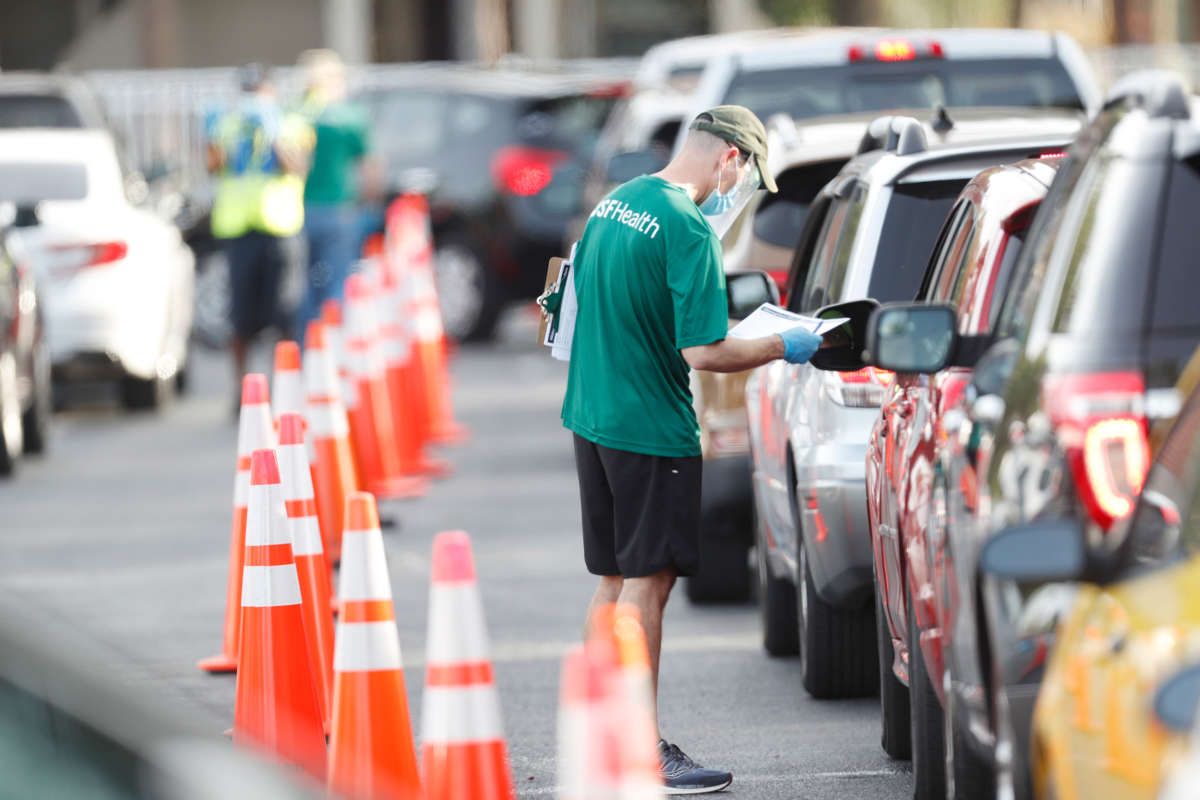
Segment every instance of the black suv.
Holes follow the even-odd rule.
[[[489,339],[503,307],[512,299],[536,297],[543,287],[548,259],[561,253],[565,229],[580,205],[581,178],[572,171],[559,169],[569,163],[586,163],[610,109],[625,89],[625,82],[610,72],[556,73],[449,66],[415,68],[407,80],[364,92],[357,98],[371,111],[374,141],[385,159],[389,183],[394,190],[420,189],[430,193],[440,297],[446,329],[455,339]]]
[[[1200,126],[1192,101],[1176,77],[1163,73],[1136,73],[1119,82],[1101,111],[1074,143],[1037,215],[1005,296],[995,331],[985,336],[958,336],[954,311],[946,306],[892,305],[875,312],[867,338],[868,357],[883,368],[931,373],[949,365],[975,367],[964,396],[961,430],[947,430],[951,454],[938,466],[929,535],[959,564],[975,562],[980,544],[1006,526],[1046,518],[1075,517],[1087,526],[1087,542],[1095,557],[1104,558],[1117,543],[1109,532],[1132,513],[1148,469],[1200,368],[1200,285],[1193,262],[1200,243],[1194,212],[1200,205]],[[960,569],[969,582],[957,587],[958,613],[944,635],[965,658],[951,658],[947,670],[948,762],[973,763],[1014,782],[1018,797],[1027,795],[1030,718],[1056,625],[1073,597],[1066,585],[1018,586]],[[961,797],[976,775],[952,770]]]

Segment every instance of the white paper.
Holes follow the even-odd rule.
[[[727,335],[735,338],[752,339],[780,333],[798,326],[804,327],[811,332],[821,335],[847,322],[850,318],[822,319],[800,315],[769,303],[764,303],[750,315],[729,330]]]
[[[573,267],[573,263],[576,245],[572,245],[568,258],[564,265],[566,284],[557,316],[558,324],[554,339],[550,344],[551,350],[551,356],[557,360],[569,362],[578,307],[574,284],[575,271]]]

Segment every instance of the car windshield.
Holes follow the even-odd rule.
[[[920,287],[929,258],[943,224],[966,179],[915,182],[896,185],[888,208],[876,252],[867,296],[883,302],[915,299]]]
[[[1048,107],[1083,108],[1082,100],[1061,62],[1054,59],[1030,58],[1023,59],[919,60],[904,62],[865,62],[835,67],[792,66],[785,68],[741,71],[732,81],[723,102],[748,106],[762,119],[781,112],[796,118],[861,111],[877,111],[891,108],[974,107],[996,106],[1044,108]]]
[[[811,204],[822,187],[835,177],[845,162],[844,158],[833,161],[818,163],[788,170],[777,176],[778,192],[765,197],[754,215],[753,232],[757,238],[771,245],[790,248],[796,246]]]
[[[0,94],[0,128],[78,128],[83,127],[82,121],[70,103],[62,97],[54,95],[10,94]]]

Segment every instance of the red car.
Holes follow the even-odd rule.
[[[868,518],[875,569],[881,688],[882,746],[893,758],[910,758],[914,737],[923,735],[910,726],[909,691],[910,629],[922,630],[920,642],[930,685],[943,704],[944,653],[942,632],[951,629],[950,618],[960,599],[954,596],[954,579],[944,573],[941,543],[926,536],[941,527],[927,525],[929,515],[936,512],[932,488],[939,459],[937,454],[962,412],[960,399],[972,376],[968,368],[949,368],[933,375],[897,374],[868,441],[866,471]],[[964,188],[944,224],[918,296],[920,300],[953,305],[957,310],[960,336],[988,334],[996,320],[1002,298],[1037,207],[1045,196],[1061,158],[1049,155],[983,171]],[[909,609],[916,613],[919,626],[910,626]],[[973,486],[958,487],[967,496],[974,495]]]

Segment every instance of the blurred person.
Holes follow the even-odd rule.
[[[296,320],[298,341],[307,322],[316,317],[324,300],[331,298],[341,300],[345,281],[357,256],[362,235],[357,209],[358,199],[377,200],[381,195],[382,178],[377,160],[372,158],[366,110],[346,101],[346,70],[337,54],[329,50],[312,50],[302,54],[298,64],[305,71],[306,85],[301,111],[315,130],[315,145],[304,192],[305,214],[305,236],[308,247],[307,287]]]
[[[656,725],[658,676],[663,610],[677,577],[697,570],[701,480],[700,432],[689,387],[689,368],[723,372],[743,371],[782,357],[792,364],[806,362],[823,342],[803,327],[756,339],[727,338],[728,309],[720,238],[761,185],[776,192],[775,182],[766,170],[766,135],[761,121],[742,106],[720,106],[698,115],[679,154],[658,173],[639,177],[614,189],[593,211],[574,255],[577,309],[562,420],[572,432],[581,499],[585,562],[589,571],[601,577],[588,612],[588,623],[599,604],[629,602],[640,609],[650,657]],[[669,795],[718,791],[732,783],[732,773],[702,767],[658,734],[660,770]]]
[[[232,355],[237,388],[246,371],[248,350],[256,334],[277,321],[279,286],[286,261],[285,239],[301,232],[304,218],[303,179],[312,142],[311,130],[301,117],[281,110],[268,68],[253,62],[237,70],[241,95],[233,109],[211,116],[206,127],[207,168],[216,181],[211,221],[213,236],[223,243],[228,263],[231,289]],[[235,396],[235,410],[241,401]]]

